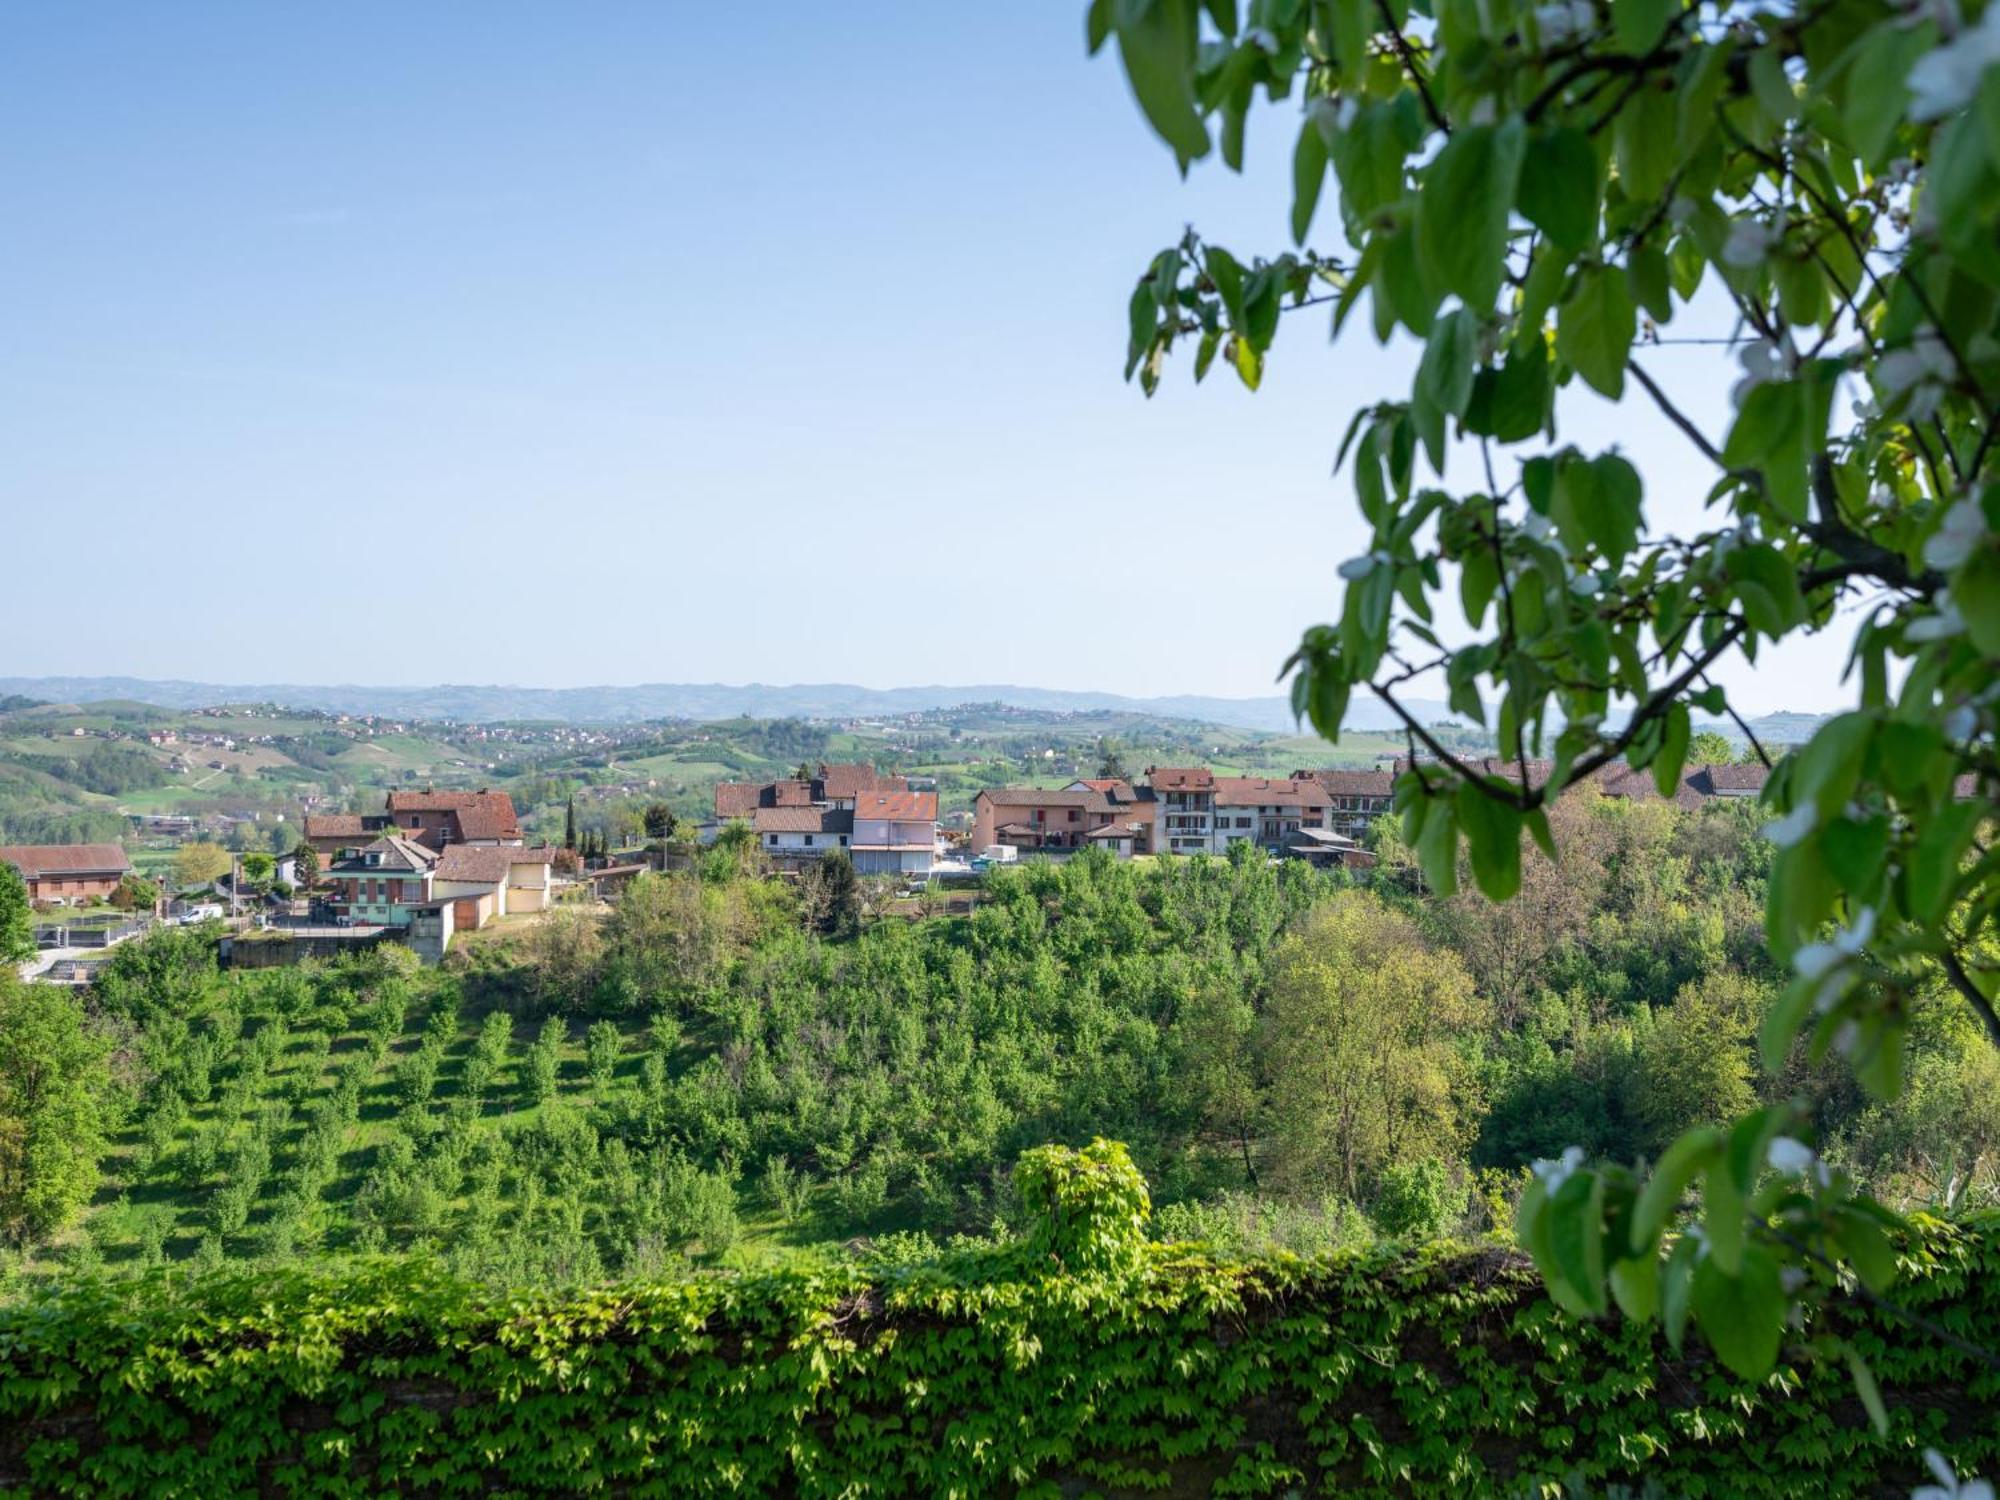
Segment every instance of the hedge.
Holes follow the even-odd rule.
[[[458,1282],[423,1260],[358,1263],[341,1270],[80,1281],[0,1308],[0,1484],[6,1492],[158,1495],[609,1492],[625,1494],[974,1495],[1380,1493],[1551,1494],[1629,1484],[1687,1496],[1908,1493],[1933,1445],[1968,1473],[2000,1468],[2000,1375],[1943,1339],[1866,1308],[1843,1309],[1841,1329],[1871,1360],[1891,1411],[1891,1436],[1875,1436],[1842,1365],[1800,1361],[1749,1389],[1694,1349],[1672,1357],[1649,1328],[1562,1315],[1512,1252],[1460,1247],[1232,1265],[1183,1247],[1150,1247],[1120,1263],[1079,1267],[1039,1244],[894,1272],[844,1266],[621,1285],[571,1294],[509,1295]],[[1897,1301],[1960,1337],[1992,1339],[2000,1329],[2000,1222],[1955,1229],[1930,1222],[1913,1241]]]

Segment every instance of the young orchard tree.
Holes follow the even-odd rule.
[[[16,866],[0,861],[0,963],[11,964],[33,958],[36,950],[32,909],[25,881]]]
[[[1655,0],[1092,0],[1088,45],[1115,47],[1143,114],[1184,170],[1215,149],[1236,169],[1253,103],[1284,101],[1295,146],[1289,250],[1237,255],[1192,232],[1151,259],[1131,298],[1127,372],[1152,393],[1171,354],[1186,347],[1199,380],[1218,358],[1254,390],[1287,311],[1320,306],[1336,340],[1403,335],[1422,345],[1411,387],[1354,413],[1338,449],[1371,540],[1346,564],[1339,619],[1309,628],[1286,663],[1295,709],[1332,739],[1357,692],[1385,705],[1430,758],[1398,778],[1397,805],[1430,892],[1454,892],[1462,845],[1479,890],[1502,902],[1521,886],[1524,839],[1557,860],[1546,812],[1563,789],[1622,759],[1673,791],[1691,750],[1691,713],[1736,716],[1714,672],[1802,634],[1843,633],[1854,705],[1776,764],[1764,795],[1777,854],[1768,889],[1767,941],[1795,977],[1763,1022],[1760,1047],[1774,1072],[1795,1049],[1841,1056],[1879,1099],[1901,1092],[1910,997],[1936,975],[2000,1046],[1999,857],[1986,826],[2000,786],[1994,734],[2000,698],[2000,73],[2000,5],[1964,22],[1958,8],[1853,0],[1748,7]],[[1781,1103],[1675,1139],[1649,1171],[1566,1156],[1543,1166],[1521,1203],[1518,1230],[1559,1302],[1579,1312],[1661,1316],[1677,1348],[1689,1315],[1730,1369],[1761,1379],[1784,1351],[1848,1358],[1878,1424],[1883,1411],[1861,1358],[1812,1320],[1788,1334],[1789,1307],[1845,1294],[1890,1296],[1895,1221],[1814,1151],[1803,1112]],[[1670,429],[1709,484],[1704,526],[1675,531],[1627,458],[1570,442],[1562,393],[1580,386]],[[1491,726],[1513,775],[1489,775],[1453,756],[1404,702],[1410,683],[1440,677],[1455,713]],[[1715,345],[1708,381],[1732,385],[1727,420],[1704,427],[1670,393],[1656,345]],[[1672,1236],[1694,1198],[1702,1232]]]

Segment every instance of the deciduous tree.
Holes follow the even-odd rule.
[[[1749,10],[1703,3],[1367,5],[1091,1],[1090,46],[1114,40],[1142,111],[1184,169],[1215,146],[1236,167],[1256,97],[1296,100],[1291,249],[1241,257],[1193,232],[1153,256],[1130,299],[1127,373],[1153,391],[1173,350],[1190,345],[1197,378],[1219,359],[1256,389],[1286,309],[1327,305],[1336,338],[1406,335],[1423,346],[1410,386],[1354,412],[1339,445],[1369,537],[1344,565],[1339,620],[1307,629],[1288,662],[1295,709],[1335,737],[1357,691],[1376,699],[1433,758],[1399,778],[1397,804],[1432,889],[1450,895],[1464,846],[1474,883],[1497,901],[1521,888],[1524,841],[1555,853],[1546,808],[1564,788],[1621,759],[1672,790],[1692,749],[1691,713],[1735,713],[1715,670],[1805,632],[1847,632],[1853,703],[1777,764],[1765,794],[1777,849],[1765,906],[1770,952],[1796,976],[1763,1024],[1762,1050],[1774,1071],[1796,1042],[1843,1056],[1878,1098],[1902,1092],[1912,988],[1938,974],[1998,1046],[2000,863],[1978,833],[1999,788],[2000,659],[2000,253],[2000,89],[1990,12],[1973,26],[1871,0]],[[1523,1201],[1521,1232],[1557,1298],[1574,1310],[1688,1308],[1725,1365],[1755,1379],[1774,1366],[1792,1301],[1838,1294],[1797,1247],[1822,1246],[1879,1296],[1895,1275],[1879,1210],[1814,1156],[1804,1112],[1783,1104],[1680,1137],[1647,1176],[1566,1156],[1547,1165]],[[1702,522],[1676,528],[1626,455],[1576,445],[1562,391],[1585,387],[1677,440],[1710,478]],[[1512,775],[1468,764],[1432,735],[1404,698],[1413,682],[1435,678],[1457,712],[1492,726]],[[1692,1185],[1702,1184],[1703,1253],[1660,1239]],[[1698,380],[1732,386],[1725,420],[1709,425],[1685,398]],[[1668,339],[1715,347],[1709,367],[1654,353]],[[1318,211],[1333,178],[1337,227]]]

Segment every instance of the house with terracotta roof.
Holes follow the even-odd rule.
[[[851,812],[853,832],[849,847],[857,873],[927,874],[935,863],[938,849],[938,795],[930,791],[862,791],[857,792]]]
[[[1375,821],[1393,810],[1395,772],[1385,769],[1359,769],[1325,768],[1316,770],[1293,772],[1294,776],[1315,780],[1327,794],[1330,802],[1326,826],[1333,832],[1358,844]]]
[[[101,900],[115,892],[132,867],[122,847],[115,844],[93,843],[85,844],[0,846],[0,861],[12,866],[21,874],[31,903],[81,905]]]
[[[433,869],[432,899],[491,897],[494,917],[546,910],[552,901],[555,850],[547,846],[484,846],[452,843],[441,852]],[[455,925],[462,931],[468,924],[461,921]]]
[[[341,856],[344,852],[372,842],[391,826],[389,814],[308,814],[304,817],[303,836],[319,857],[322,867]]]
[[[701,840],[711,842],[725,823],[744,820],[756,827],[756,816],[761,810],[821,808],[852,813],[858,798],[867,793],[899,793],[911,790],[905,777],[883,774],[862,763],[821,763],[811,778],[786,778],[765,782],[720,782],[715,786],[712,817],[702,825]],[[784,842],[774,846],[763,836],[769,834],[803,835],[810,832],[817,839],[835,830],[785,826],[769,823],[758,830],[760,846],[824,850],[824,845]]]
[[[390,791],[385,810],[389,820],[404,834],[438,851],[454,843],[494,847],[520,846],[524,842],[515,807],[507,793],[491,791]]]
[[[1213,852],[1215,845],[1214,774],[1206,767],[1150,767],[1146,776],[1156,804],[1156,842],[1159,853],[1186,854]]]
[[[977,853],[1002,845],[1026,852],[1067,852],[1096,845],[1120,856],[1151,852],[1156,807],[1150,789],[1136,788],[1124,780],[1084,779],[1059,789],[1024,787],[982,789],[975,799],[970,847]],[[1109,827],[1122,830],[1121,834],[1104,834]]]

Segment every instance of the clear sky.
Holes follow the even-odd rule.
[[[659,681],[1003,682],[1150,693],[1262,694],[1301,627],[1337,611],[1336,563],[1364,547],[1348,484],[1330,465],[1349,412],[1407,385],[1409,352],[1290,328],[1254,398],[1219,373],[1197,391],[1183,363],[1153,402],[1121,383],[1125,297],[1146,259],[1192,221],[1243,252],[1284,249],[1291,119],[1253,118],[1251,170],[1241,179],[1206,164],[1184,185],[1132,107],[1114,61],[1083,57],[1080,0],[1004,4],[356,3],[140,3],[9,7],[0,23],[0,511],[6,516],[0,674],[126,674],[231,681],[578,684]],[[1692,519],[1710,478],[1670,432],[1581,396],[1565,404],[1567,438],[1625,444],[1649,478],[1656,521]],[[1831,707],[1840,653],[1821,643],[1736,683],[1751,709]],[[1669,350],[1650,362],[1719,433],[1732,371],[1718,352]]]

